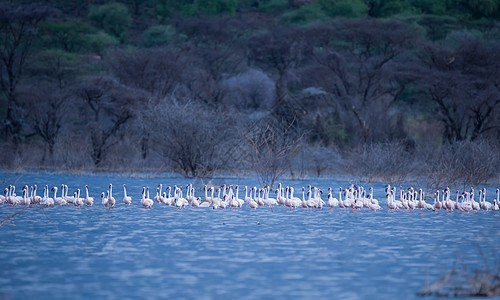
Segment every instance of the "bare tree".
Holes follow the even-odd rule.
[[[435,148],[428,149],[421,154],[425,158],[424,163],[425,167],[423,170],[429,177],[432,181],[432,187],[435,188],[445,185],[460,187],[471,184],[475,186],[489,183],[488,181],[497,177],[497,171],[500,166],[500,157],[498,149],[494,144],[486,140],[477,140],[475,141],[458,141],[452,144],[446,145],[436,150]]]
[[[141,121],[150,135],[151,148],[166,160],[165,165],[169,166],[172,162],[177,170],[181,170],[185,176],[195,177],[212,175],[216,172],[222,170],[229,170],[234,165],[233,160],[235,152],[238,146],[237,137],[236,119],[231,115],[204,105],[190,101],[184,102],[179,101],[172,96],[158,101],[151,100],[141,116]]]
[[[44,86],[33,87],[23,93],[24,103],[26,104],[27,116],[29,120],[30,128],[33,132],[33,135],[39,136],[43,141],[45,146],[41,164],[45,163],[47,151],[50,158],[53,158],[55,144],[63,126],[68,120],[68,113],[67,108],[70,98],[66,91],[55,89],[50,85],[42,85]]]
[[[269,30],[251,37],[248,42],[247,57],[255,64],[265,69],[270,69],[274,71],[275,89],[275,104],[273,108],[273,112],[277,118],[283,122],[288,126],[297,120],[299,115],[303,113],[304,109],[297,100],[293,98],[289,90],[289,82],[292,71],[297,68],[311,50],[311,48],[301,31],[280,26],[276,24],[269,24],[270,28]]]
[[[350,173],[368,182],[382,180],[392,183],[401,183],[415,170],[415,166],[413,156],[404,143],[395,141],[393,142],[370,144],[365,145],[356,150],[348,152],[346,162],[346,166]]]
[[[180,51],[173,48],[162,47],[164,48],[145,49],[135,52],[129,52],[122,50],[116,50],[110,57],[110,65],[114,75],[124,84],[128,86],[142,89],[149,92],[152,97],[163,98],[172,93],[174,90],[183,80],[184,69],[187,65],[185,58]]]
[[[222,16],[215,17],[201,17],[193,19],[186,19],[179,23],[179,31],[189,37],[189,42],[185,44],[182,50],[190,57],[190,65],[187,64],[189,80],[186,84],[195,99],[212,105],[219,106],[224,96],[224,90],[221,85],[225,75],[235,73],[240,66],[244,63],[244,58],[243,50],[241,46],[241,40],[251,25],[244,20],[240,19]]]
[[[144,94],[139,91],[128,88],[117,83],[113,78],[105,77],[97,77],[85,81],[76,88],[76,94],[85,104],[92,116],[90,118],[84,114],[82,117],[87,124],[87,129],[90,137],[92,148],[91,156],[96,167],[100,167],[105,158],[110,148],[118,142],[119,138],[117,134],[123,126],[134,117],[135,113],[134,107],[142,102],[145,102],[146,98]]]
[[[466,34],[457,36],[459,45],[456,49],[450,48],[437,44],[424,47],[421,57],[425,67],[420,72],[420,78],[419,82],[422,86],[428,99],[434,103],[440,120],[444,126],[444,139],[449,142],[477,139],[493,130],[499,130],[498,124],[494,121],[500,107],[500,81],[499,77],[500,63],[500,48],[498,43],[490,43],[476,39]]]
[[[311,39],[310,43],[314,43],[318,50],[313,53],[318,65],[312,65],[303,76],[305,81],[312,86],[320,87],[324,90],[332,94],[334,99],[340,103],[343,109],[342,120],[349,126],[354,138],[359,133],[359,141],[363,143],[382,141],[395,134],[394,129],[398,129],[395,118],[398,114],[391,114],[393,106],[400,98],[408,83],[413,79],[405,75],[404,68],[400,67],[400,58],[409,56],[409,51],[415,40],[413,31],[409,30],[407,25],[394,21],[366,20],[346,20],[342,19],[337,21],[331,26],[311,29],[308,35]]]
[[[7,104],[4,128],[4,139],[11,138],[16,146],[19,141],[23,123],[22,119],[15,117],[20,115],[19,110],[21,105],[16,95],[17,86],[24,70],[29,56],[32,44],[37,35],[37,28],[39,23],[55,12],[54,10],[48,7],[33,4],[11,7],[3,3],[0,7],[0,41],[0,58],[1,62],[0,77],[0,86],[7,99]]]
[[[260,120],[256,123],[252,124],[247,128],[245,138],[248,145],[247,149],[250,162],[259,179],[263,185],[272,187],[278,178],[284,174],[290,168],[291,159],[302,142],[302,136],[294,139],[289,133],[291,127],[283,127],[274,117],[267,120]]]

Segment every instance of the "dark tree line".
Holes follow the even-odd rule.
[[[292,174],[350,172],[362,172],[365,178],[373,179],[382,173],[391,178],[402,178],[400,165],[411,159],[424,158],[428,149],[454,149],[454,143],[479,142],[490,150],[500,146],[500,42],[487,38],[500,33],[499,24],[470,31],[464,28],[450,31],[440,38],[430,38],[425,26],[402,20],[369,18],[346,19],[338,17],[294,27],[268,14],[246,12],[232,16],[206,16],[193,18],[174,15],[153,30],[130,25],[139,20],[124,17],[113,20],[102,16],[108,13],[107,7],[94,7],[85,18],[76,18],[56,9],[41,5],[15,6],[2,5],[0,10],[1,62],[2,143],[7,151],[1,164],[12,168],[16,161],[29,166],[100,169],[174,170],[189,176],[209,176],[216,173],[257,172],[264,183],[271,184],[288,169]],[[137,1],[133,14],[139,14],[141,4]],[[490,165],[495,167],[500,159],[497,155]],[[127,15],[127,9],[123,7],[117,12]]]

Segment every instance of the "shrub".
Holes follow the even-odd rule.
[[[427,174],[436,186],[446,183],[446,185],[475,185],[486,184],[491,179],[495,177],[500,163],[500,155],[497,147],[486,140],[482,140],[477,142],[465,141],[456,142],[452,144],[445,146],[436,151],[429,151],[426,157]]]
[[[414,160],[411,154],[403,143],[399,142],[389,142],[383,143],[365,145],[361,149],[352,151],[349,153],[346,165],[349,170],[349,172],[361,179],[367,181],[383,180],[392,183],[396,183],[404,181],[407,177],[415,169],[414,164]]]

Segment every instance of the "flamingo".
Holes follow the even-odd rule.
[[[343,200],[342,199],[342,187],[340,187],[339,190],[339,198],[338,200],[339,208],[346,208],[346,207]]]
[[[124,204],[129,205],[131,204],[132,200],[133,199],[129,196],[127,196],[126,185],[127,184],[123,184],[124,194],[123,200]]]
[[[74,200],[73,202],[74,206],[80,207],[84,205],[84,199],[80,197],[80,189],[77,189],[77,193],[76,191],[74,195]]]
[[[331,211],[334,207],[338,206],[338,199],[332,197],[332,195],[330,191],[327,196],[327,203]]]
[[[109,200],[107,196],[106,197],[104,192],[102,192],[101,195],[101,201],[103,206],[107,207],[108,205],[108,200]],[[110,191],[106,192],[109,193],[109,192]]]
[[[190,195],[192,200],[191,201],[191,205],[194,207],[199,207],[200,205],[199,200],[201,199],[196,197],[195,197],[194,193],[195,191],[194,187],[191,186],[191,193]]]
[[[22,204],[28,206],[30,206],[31,202],[31,200],[28,196],[28,186],[24,186],[23,189],[23,193]]]
[[[63,184],[62,186],[62,190],[63,194],[62,197],[69,203],[73,203],[74,199],[74,196],[68,196],[68,192],[69,190],[68,186]]]
[[[7,198],[8,192],[9,191],[8,188],[5,188],[4,191],[4,195],[0,195],[0,204],[2,204],[6,202],[7,202]]]
[[[206,185],[205,184],[203,189],[205,193],[204,200],[204,202],[212,203],[213,201],[213,193],[211,198],[210,196],[209,198],[208,194],[208,191],[211,190],[213,191],[213,187],[210,187],[210,188]]]
[[[264,190],[264,200],[263,198],[264,205],[268,206],[271,211],[273,207],[274,206],[278,205],[277,199],[271,198],[269,196],[269,187],[265,187]]]
[[[41,200],[42,205],[47,206],[53,206],[55,202],[54,199],[49,196],[48,186],[46,185],[44,188],[44,196],[42,198],[42,202]]]
[[[236,185],[236,194],[235,198],[238,203],[238,207],[240,207],[240,209],[245,202],[243,199],[239,198],[239,187],[240,186]]]
[[[496,195],[497,195],[496,199],[493,200],[492,210],[494,211],[498,211],[500,208],[499,198],[500,194],[500,190],[498,189],[496,189]]]
[[[483,188],[483,192],[482,195],[483,199],[481,207],[484,210],[491,210],[492,206],[492,204],[491,203],[486,201],[486,190],[487,189]]]
[[[149,188],[143,187],[141,203],[143,207],[149,209],[153,207],[154,201],[153,200],[149,198],[149,194],[146,195],[146,191],[150,192],[149,191]]]
[[[474,192],[472,191],[470,195],[470,199],[469,199],[471,203],[472,208],[475,212],[476,211],[480,210],[480,206],[479,203],[474,200]]]
[[[33,197],[32,202],[35,203],[40,203],[42,201],[42,197],[38,196],[37,195],[37,186],[35,183],[33,191]]]
[[[443,204],[440,201],[439,195],[439,191],[438,190],[435,194],[435,200],[434,207],[435,209],[439,209],[443,208]]]
[[[244,199],[245,203],[249,204],[249,203],[252,199],[252,190],[250,190],[250,195],[248,195],[248,186],[245,186],[245,197]]]
[[[85,185],[86,191],[86,196],[85,201],[86,205],[91,206],[92,206],[94,202],[94,198],[89,196],[89,194],[88,185]]]
[[[55,185],[52,189],[53,192],[54,190],[54,200],[58,205],[63,206],[68,204],[66,200],[61,196],[62,197],[57,197],[57,193],[58,189]]]
[[[386,204],[388,208],[389,209],[393,210],[397,209],[397,206],[393,199],[394,195],[393,191],[391,190],[386,196]]]

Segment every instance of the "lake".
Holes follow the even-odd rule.
[[[210,208],[193,208],[177,209],[155,203],[151,209],[141,208],[140,198],[143,185],[152,187],[152,199],[157,185],[185,185],[193,182],[197,196],[202,196],[202,186],[207,183],[258,186],[257,179],[248,178],[220,178],[209,180],[191,180],[174,176],[163,177],[71,176],[48,174],[15,174],[0,172],[1,188],[16,184],[18,195],[22,186],[37,184],[40,196],[45,183],[51,187],[68,184],[71,195],[78,187],[84,193],[86,184],[96,201],[93,207],[76,208],[72,206],[48,208],[29,207],[0,227],[0,299],[99,299],[106,298],[241,299],[417,299],[416,293],[428,282],[436,281],[462,259],[469,268],[482,268],[486,263],[498,267],[500,244],[500,217],[498,212],[454,213],[407,211],[390,212],[385,205],[384,184],[361,184],[366,188],[373,185],[375,198],[379,199],[383,210],[377,211],[363,209],[358,212],[336,208],[330,211],[327,207],[311,210],[299,209],[292,211],[285,207],[250,209],[246,204],[240,209],[214,210]],[[321,178],[301,181],[282,180],[283,185],[294,187],[299,198],[302,187],[311,184],[323,189],[345,187],[352,182]],[[117,203],[113,210],[100,206],[100,194],[112,182]],[[24,208],[2,204],[0,208],[0,220]],[[133,201],[128,207],[122,203],[124,182]],[[492,202],[494,188],[489,188],[487,199]]]

